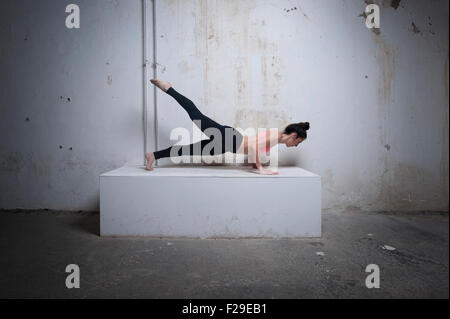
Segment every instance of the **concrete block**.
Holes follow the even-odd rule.
[[[259,175],[250,167],[227,166],[192,166],[188,167],[183,166],[157,167],[151,172],[145,170],[143,166],[126,166],[100,175],[100,225],[102,236],[142,236],[208,238],[240,238],[244,237],[275,238],[321,237],[321,177],[298,167],[279,167],[280,176]]]

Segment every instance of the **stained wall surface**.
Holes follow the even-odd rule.
[[[204,113],[220,123],[241,128],[284,128],[288,123],[306,121],[311,123],[308,139],[296,149],[279,146],[279,165],[296,165],[322,176],[323,190],[323,208],[354,210],[448,210],[448,16],[448,1],[394,0],[378,0],[381,11],[381,28],[378,32],[366,28],[363,11],[370,0],[239,1],[187,0],[169,1],[155,0],[155,37],[158,78],[170,81],[178,91],[193,100]],[[128,163],[142,163],[144,139],[143,128],[143,51],[142,4],[141,0],[73,1],[81,7],[81,28],[75,31],[64,28],[66,2],[54,0],[2,1],[0,19],[0,208],[41,208],[79,210],[98,210],[98,175]],[[189,117],[169,96],[157,90],[156,105],[151,97],[148,104],[147,146],[167,147],[175,142],[169,140],[171,130],[177,126],[193,130]],[[155,108],[156,122],[151,117]]]
[[[42,208],[72,210],[97,210],[99,205],[99,175],[129,162],[133,163],[143,159],[143,135],[142,110],[143,106],[142,29],[142,6],[140,0],[112,1],[77,0],[72,2],[53,0],[9,0],[1,2],[0,21],[0,208]],[[66,29],[65,21],[68,14],[64,10],[69,3],[77,3],[80,8],[80,29]]]
[[[448,210],[448,16],[448,1],[376,1],[381,11],[381,29],[372,31],[365,26],[364,10],[371,1],[317,1],[313,0],[291,1],[284,0],[264,1],[195,1],[157,1],[157,28],[158,76],[171,82],[179,92],[186,95],[207,115],[223,124],[243,128],[283,128],[292,122],[311,122],[308,139],[296,149],[279,146],[279,164],[299,166],[322,176],[325,208],[356,210]],[[172,144],[170,133],[173,126],[182,126],[194,130],[189,118],[171,97],[160,92],[158,98],[158,145],[163,148]]]

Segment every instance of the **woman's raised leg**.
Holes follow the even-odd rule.
[[[193,122],[199,127],[201,131],[205,133],[205,130],[209,128],[216,128],[222,131],[226,128],[222,125],[216,122],[202,113],[191,100],[181,94],[175,90],[169,82],[159,80],[151,80],[152,83],[171,96],[184,108]]]
[[[181,149],[179,145],[174,146],[152,153],[147,153],[146,156],[148,162],[146,167],[148,170],[152,170],[152,165],[154,161],[162,158],[166,158],[170,157],[173,148],[177,147],[176,155],[180,156],[187,153],[184,152],[189,150],[189,155],[204,155],[204,148],[213,141],[214,137],[215,136],[205,131],[210,128],[215,128],[219,130],[222,136],[221,144],[214,143],[214,148],[210,149],[210,155],[217,155],[225,152],[226,148],[223,142],[225,138],[225,129],[230,127],[221,125],[203,114],[195,105],[191,100],[176,91],[169,82],[154,79],[150,82],[166,93],[172,96],[186,111],[191,119],[200,129],[204,133],[209,136],[210,140],[203,140],[189,145],[185,145]],[[217,147],[221,147],[221,151],[218,151]]]

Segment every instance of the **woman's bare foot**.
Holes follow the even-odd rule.
[[[167,92],[168,89],[172,86],[171,83],[164,81],[156,79],[151,79],[150,82],[162,90],[162,91]]]
[[[146,170],[152,171],[153,170],[152,165],[155,160],[154,153],[146,153],[145,156],[148,162],[146,166]]]

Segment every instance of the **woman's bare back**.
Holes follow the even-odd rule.
[[[265,130],[253,135],[248,136],[244,136],[243,141],[237,152],[239,154],[243,154],[248,155],[250,146],[257,146],[260,153],[268,153],[271,147],[275,146],[278,142],[279,136],[279,129],[272,129],[270,130]]]

